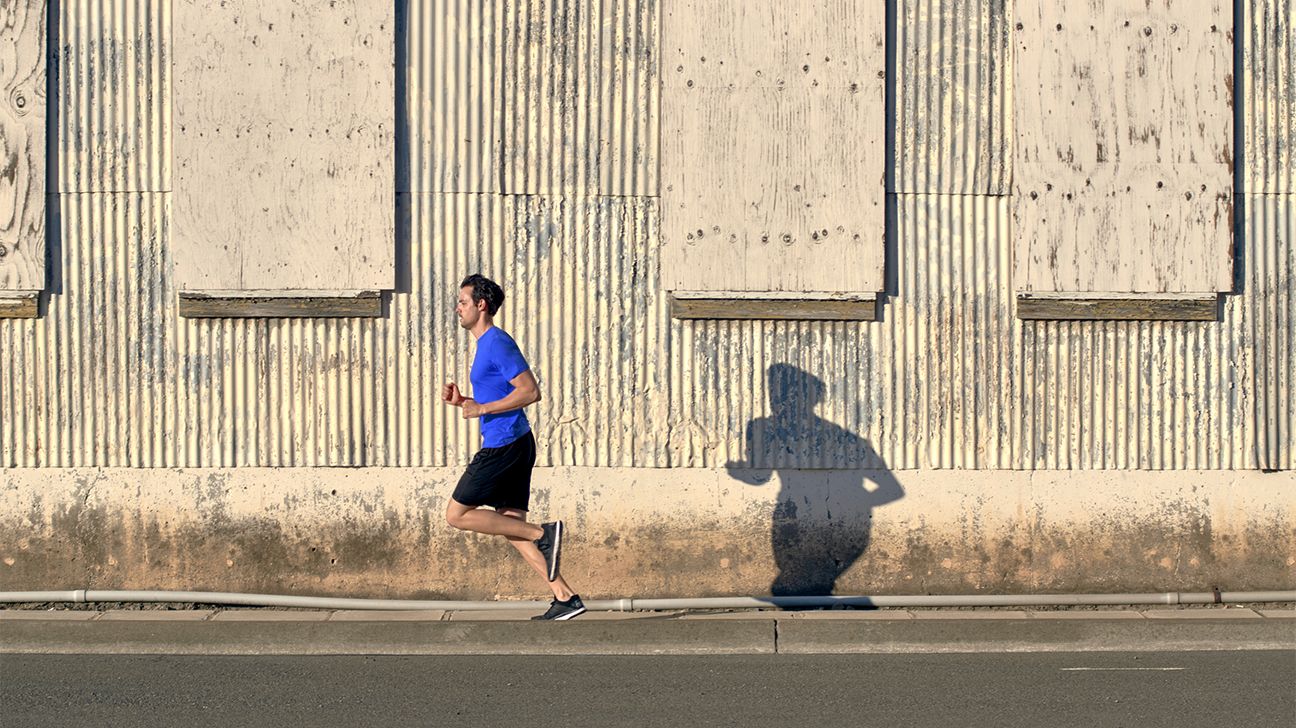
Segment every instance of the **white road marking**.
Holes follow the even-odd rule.
[[[1061,668],[1062,671],[1182,671],[1187,669],[1183,667],[1072,667],[1068,668]]]

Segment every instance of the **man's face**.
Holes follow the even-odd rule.
[[[464,287],[459,290],[455,311],[458,316],[460,325],[466,329],[471,329],[478,321],[481,315],[480,309],[473,301],[471,287]]]

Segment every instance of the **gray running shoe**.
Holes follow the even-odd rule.
[[[559,520],[541,524],[544,533],[540,538],[533,541],[545,558],[547,570],[547,577],[550,582],[555,580],[559,571],[559,562],[563,531],[563,522]]]
[[[573,596],[565,602],[554,599],[546,613],[530,618],[534,621],[562,621],[569,620],[587,611],[578,594]]]

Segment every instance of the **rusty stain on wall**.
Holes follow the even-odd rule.
[[[877,471],[815,471],[816,485],[803,473],[779,473],[761,486],[742,482],[747,473],[697,469],[671,474],[656,469],[558,468],[538,471],[534,507],[541,514],[563,514],[572,532],[563,571],[587,598],[769,594],[783,564],[797,567],[792,585],[827,582],[839,593],[1087,592],[1289,588],[1296,580],[1296,513],[1289,495],[1296,483],[1291,474],[1187,472],[1175,473],[896,473],[904,497],[873,507],[859,507],[851,491]],[[417,598],[538,597],[544,587],[502,540],[453,531],[443,520],[445,500],[459,474],[457,468],[363,471],[341,469],[127,470],[8,471],[0,490],[5,506],[0,515],[0,589],[153,588]],[[805,481],[793,491],[787,477]]]

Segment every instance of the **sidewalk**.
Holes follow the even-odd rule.
[[[197,610],[0,610],[0,653],[272,655],[352,654],[417,655],[448,654],[582,654],[621,655],[684,654],[1046,652],[1296,649],[1296,610],[1215,608],[1090,611],[951,610],[656,612],[591,612],[569,622],[532,622],[535,611],[447,612],[310,611],[255,609]]]

